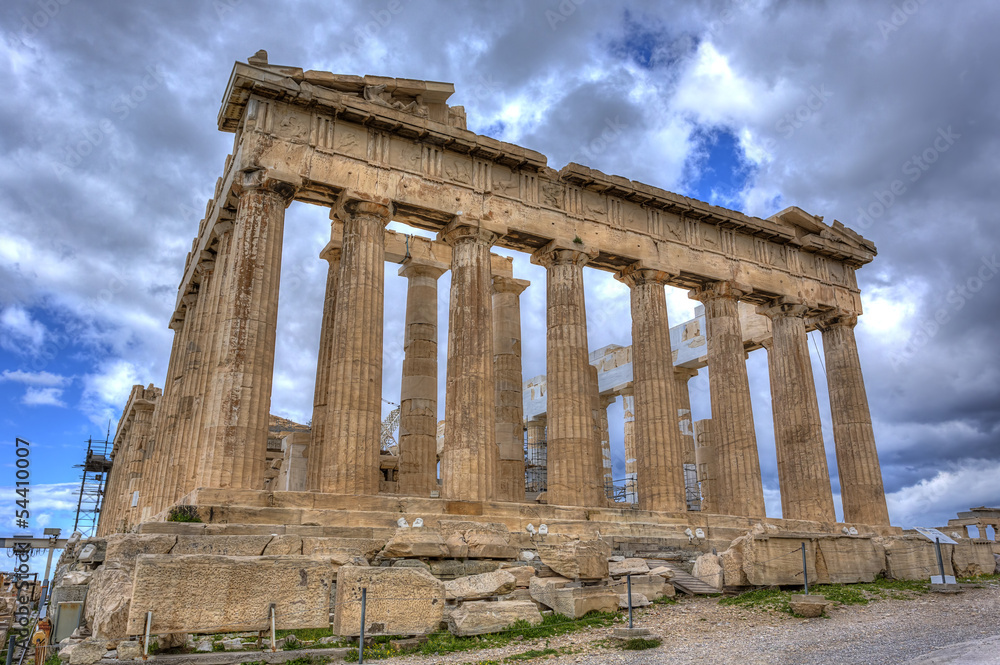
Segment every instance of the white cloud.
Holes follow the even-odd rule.
[[[102,362],[97,372],[83,376],[84,389],[81,399],[81,407],[94,423],[103,426],[110,420],[115,422],[121,414],[121,410],[126,401],[132,386],[144,382],[140,379],[138,368],[132,363],[121,359]]]
[[[47,331],[45,325],[38,321],[34,320],[29,312],[20,305],[8,305],[0,314],[0,346],[10,351],[28,355],[36,353],[40,350],[45,340]]]
[[[58,388],[39,388],[29,387],[22,398],[22,403],[28,406],[43,406],[43,405],[63,407],[67,405],[61,400],[63,390]]]
[[[892,523],[907,528],[915,526],[942,526],[960,511],[979,506],[1000,507],[1000,486],[997,481],[1000,476],[1000,460],[966,460],[914,484],[887,495],[887,502]]]
[[[72,378],[52,373],[45,371],[31,372],[20,370],[4,370],[0,375],[0,381],[9,381],[16,382],[31,386],[48,387],[61,387],[66,385],[71,382]]]

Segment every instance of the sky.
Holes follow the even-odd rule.
[[[326,71],[453,82],[457,90],[448,103],[465,106],[470,130],[543,152],[554,169],[575,162],[764,218],[792,205],[845,224],[877,243],[877,259],[857,272],[864,309],[857,333],[892,523],[901,526],[936,526],[971,506],[1000,505],[1000,291],[996,192],[1000,174],[999,4],[980,0],[959,3],[842,1],[721,0],[700,2],[560,0],[455,3],[403,0],[280,3],[233,0],[113,3],[96,0],[11,0],[0,5],[0,362],[0,494],[13,508],[0,514],[0,531],[13,531],[15,437],[31,441],[31,532],[50,525],[70,529],[86,440],[112,435],[132,384],[163,384],[172,335],[167,326],[187,252],[233,141],[215,121],[232,65],[265,48],[272,63]],[[328,211],[296,202],[286,214],[272,412],[304,423],[310,419],[326,265],[317,255],[329,237]],[[585,270],[589,347],[630,344],[628,289],[602,271]],[[545,373],[545,271],[516,254],[514,274],[533,283],[522,295],[523,367],[525,379]],[[747,359],[769,517],[780,516],[766,355],[758,350]],[[398,402],[405,281],[387,264],[383,398]],[[819,334],[810,343],[838,517],[842,515]],[[440,413],[443,419],[448,274],[439,280]],[[616,479],[623,476],[621,400],[609,408]],[[707,370],[691,381],[693,418],[710,418]],[[695,303],[682,290],[668,289],[669,315],[675,324],[693,316]]]

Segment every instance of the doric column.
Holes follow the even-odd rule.
[[[428,497],[437,489],[437,401],[438,353],[437,336],[438,314],[438,279],[447,269],[446,265],[435,264],[410,258],[405,261],[398,274],[407,278],[408,284],[406,304],[401,389],[400,397],[398,490],[399,494]]]
[[[306,489],[319,491],[320,487],[320,480],[324,466],[323,454],[330,446],[327,422],[329,404],[332,388],[330,378],[333,362],[333,353],[334,341],[333,336],[341,262],[341,237],[333,238],[320,254],[320,258],[328,262],[326,285],[317,359],[317,366],[314,393],[314,404],[311,428],[311,440],[305,451],[307,460]]]
[[[610,444],[609,435],[604,434],[607,430],[607,419],[605,414],[603,428],[601,413],[604,401],[599,392],[599,374],[596,366],[590,364],[588,374],[588,389],[591,401],[592,433],[601,451],[601,464],[602,472],[601,483],[605,497],[613,497],[613,482],[609,485]]]
[[[583,274],[583,266],[592,258],[581,242],[578,247],[564,247],[553,241],[533,254],[531,261],[547,268],[547,332],[546,341],[548,444],[548,504],[596,507],[606,505],[603,482],[600,445],[593,433],[592,401],[588,387],[589,359]]]
[[[263,487],[273,366],[283,234],[284,212],[294,196],[296,184],[265,170],[243,173],[240,190],[224,292],[221,296],[219,330],[217,350],[219,362],[213,373],[209,389],[210,409],[206,418],[206,447],[193,484],[197,487],[256,489]]]
[[[818,324],[822,333],[827,378],[845,522],[875,525],[888,525],[889,521],[882,479],[863,376],[854,331],[858,317],[842,313],[834,313],[821,318]]]
[[[457,217],[440,235],[452,248],[452,254],[444,449],[441,458],[441,473],[444,496],[453,500],[485,501],[494,499],[498,458],[496,435],[496,405],[494,363],[492,284],[490,248],[503,232]]]
[[[350,200],[343,207],[344,225],[340,271],[338,281],[331,350],[332,363],[329,375],[328,406],[325,424],[325,445],[319,454],[322,463],[317,485],[321,492],[354,495],[376,495],[379,490],[380,472],[384,279],[384,230],[392,214],[388,205],[370,201]]]
[[[493,311],[494,370],[496,405],[496,440],[499,458],[498,482],[495,499],[499,501],[523,502],[525,498],[525,477],[521,350],[520,295],[531,282],[506,276],[494,275],[492,303]]]
[[[635,398],[635,451],[636,455],[638,503],[643,510],[671,512],[687,511],[683,468],[684,450],[678,422],[679,405],[674,374],[665,291],[669,276],[666,272],[649,269],[634,264],[621,272],[617,277],[630,287],[632,325],[633,383]]]
[[[740,297],[751,290],[731,282],[716,282],[690,292],[690,297],[704,303],[705,310],[711,406],[718,475],[713,503],[716,513],[754,517],[765,517],[765,509],[743,342],[737,304]]]
[[[686,499],[688,499],[688,509],[701,510],[701,505],[698,501],[700,495],[696,462],[695,441],[691,411],[689,385],[689,380],[698,375],[698,370],[674,365],[674,377],[678,402],[678,423],[683,453],[683,459]],[[689,472],[688,468],[694,468],[694,474]],[[691,506],[691,498],[696,502]]]
[[[623,437],[625,460],[625,481],[624,486],[626,503],[636,504],[638,500],[637,485],[637,468],[635,444],[635,399],[632,393],[622,393],[624,425]]]
[[[822,429],[810,358],[804,317],[810,309],[799,301],[783,298],[769,305],[757,307],[757,312],[772,319],[773,340],[767,347],[776,451],[783,518],[829,522],[836,522],[831,486],[822,435]]]
[[[693,428],[696,445],[695,451],[696,455],[697,475],[702,498],[701,511],[707,513],[718,513],[715,502],[715,482],[717,477],[715,448],[713,444],[712,433],[712,419],[705,419],[693,422]]]
[[[608,406],[616,400],[615,396],[609,397],[598,395],[597,410],[598,425],[601,443],[603,478],[605,493],[609,500],[613,500],[614,491],[613,464],[611,454],[609,423],[607,411]]]
[[[540,492],[545,491],[547,480],[546,417],[543,415],[527,422],[526,461],[526,492]]]

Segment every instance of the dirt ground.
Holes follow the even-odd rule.
[[[921,663],[1000,664],[1000,585],[994,583],[987,588],[969,589],[959,594],[920,593],[911,599],[880,599],[865,605],[839,606],[828,611],[828,618],[802,619],[783,613],[747,607],[720,605],[717,598],[684,599],[676,605],[655,606],[636,612],[635,625],[647,628],[664,642],[657,648],[643,651],[623,651],[611,637],[612,628],[602,628],[543,640],[527,641],[495,649],[435,656],[411,656],[388,661],[400,665],[439,663],[503,663],[505,659],[527,651],[551,649],[560,653],[541,656],[526,662],[645,665],[657,663],[732,665],[833,664],[858,664],[873,665],[906,663],[919,658]]]

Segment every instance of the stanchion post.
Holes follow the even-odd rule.
[[[13,658],[13,654],[16,643],[16,637],[11,634],[8,644],[6,659],[6,665],[11,665]]]
[[[633,618],[632,595],[631,575],[627,573],[626,577],[627,587],[627,601],[628,607],[629,629],[633,629]]]
[[[362,588],[361,593],[361,620],[358,653],[358,663],[363,664],[363,652],[365,640],[365,625],[366,603],[366,588]]]
[[[805,595],[809,595],[808,580],[807,566],[806,551],[806,546],[805,542],[801,542],[802,562],[803,567],[804,587],[804,591]]]
[[[147,611],[146,620],[144,639],[143,656],[144,661],[148,659],[150,636],[152,617],[152,611]]]
[[[272,653],[276,651],[276,629],[275,604],[271,603],[269,608],[270,622],[270,644]]]

